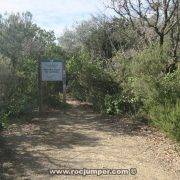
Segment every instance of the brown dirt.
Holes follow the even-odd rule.
[[[164,136],[164,135],[146,125],[131,121],[127,118],[119,118],[104,116],[94,113],[87,104],[82,104],[76,101],[68,101],[73,107],[63,112],[61,111],[52,111],[40,118],[36,117],[29,122],[12,124],[9,128],[3,135],[3,142],[0,140],[0,166],[0,179],[31,179],[35,180],[63,179],[111,179],[118,179],[167,180],[176,180],[180,179],[180,157],[177,150],[178,145]],[[85,177],[77,176],[49,176],[49,169],[69,169],[79,169],[83,168],[92,169],[98,169],[102,168],[115,169],[137,168],[137,175],[105,176],[89,176]]]

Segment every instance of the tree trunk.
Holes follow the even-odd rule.
[[[160,40],[159,41],[160,47],[162,47],[164,43],[164,34],[160,35]]]

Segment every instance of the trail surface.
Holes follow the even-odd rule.
[[[63,112],[59,111],[48,112],[43,118],[33,118],[30,122],[12,124],[8,130],[3,135],[4,141],[1,145],[0,154],[1,158],[0,179],[31,179],[35,180],[64,179],[113,179],[118,179],[167,180],[176,180],[180,179],[180,157],[177,150],[178,146],[160,133],[143,124],[133,122],[126,118],[105,117],[95,113],[87,106],[75,101],[68,101],[73,107]],[[77,176],[49,175],[49,169],[82,169],[80,168],[93,169],[124,169],[137,168],[137,174],[133,175],[109,176],[111,175],[97,176]]]

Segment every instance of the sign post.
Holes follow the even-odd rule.
[[[64,66],[63,71],[63,102],[66,103],[66,74],[65,63],[64,65],[63,68]]]
[[[40,114],[42,111],[42,103],[43,105],[42,96],[42,81],[45,82],[63,82],[63,102],[66,102],[66,74],[65,65],[64,61],[60,60],[42,60],[39,65],[39,79],[38,77],[39,83],[39,91],[40,99],[39,108]]]
[[[41,116],[42,112],[42,103],[43,105],[42,100],[42,88],[41,73],[41,61],[39,58],[38,65],[38,95],[39,109],[39,113]]]

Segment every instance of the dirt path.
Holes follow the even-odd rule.
[[[158,179],[163,180],[176,180],[180,179],[180,157],[176,150],[176,144],[172,142],[159,133],[145,126],[145,125],[133,123],[127,119],[123,118],[118,119],[107,117],[103,117],[87,109],[81,107],[81,104],[71,101],[73,107],[65,112],[55,111],[47,115],[43,118],[33,118],[30,122],[22,124],[11,125],[8,131],[4,133],[6,147],[0,151],[1,159],[1,172],[0,179],[31,179],[36,180],[61,179],[82,179],[82,176],[50,176],[48,172],[49,169],[82,169],[80,168],[95,169],[105,168],[112,169],[124,169],[137,168],[137,175],[107,176],[86,176],[85,179],[131,179],[154,180]]]

